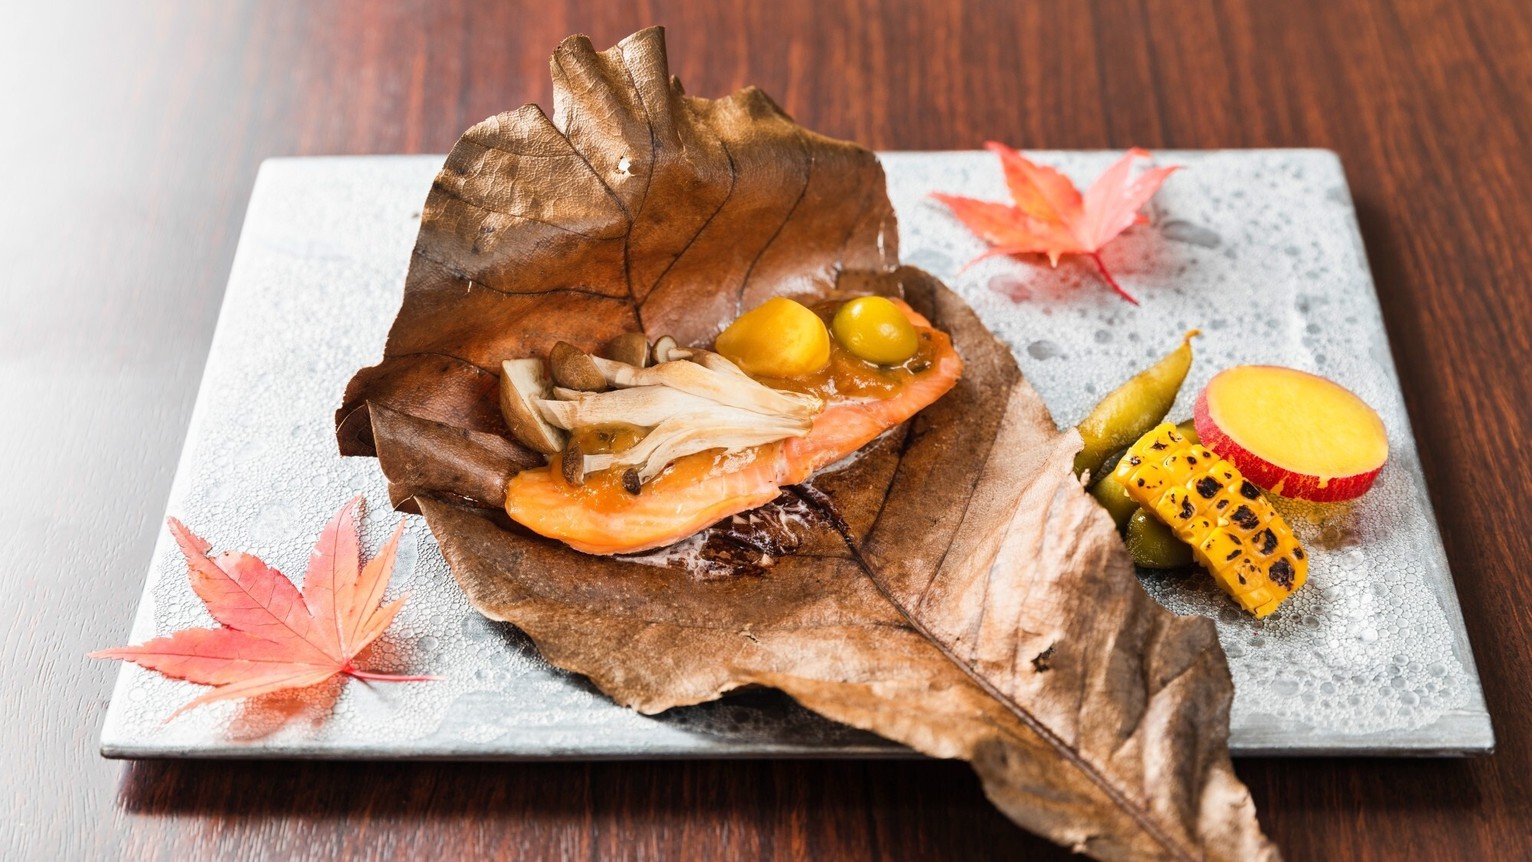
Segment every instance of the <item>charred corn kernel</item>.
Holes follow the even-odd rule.
[[[1126,455],[1120,463],[1115,474],[1124,486],[1131,486],[1128,493],[1136,500],[1156,500],[1166,487],[1170,477],[1162,465],[1152,460],[1146,461],[1136,456]],[[1124,474],[1124,464],[1137,468]]]
[[[1212,562],[1210,569],[1223,568],[1232,568],[1234,563],[1244,555],[1245,549],[1243,541],[1226,530],[1216,528],[1196,547],[1198,559]]]
[[[1290,528],[1254,484],[1245,479],[1233,465],[1185,437],[1173,424],[1165,423],[1151,430],[1129,448],[1113,475],[1139,505],[1170,527],[1178,538],[1190,545],[1195,558],[1244,609],[1259,618],[1267,616],[1306,581],[1307,556]]]
[[[1186,543],[1192,547],[1197,547],[1207,539],[1216,528],[1215,522],[1204,516],[1199,515],[1190,521],[1180,533],[1187,537]]]
[[[1190,490],[1183,486],[1172,485],[1165,490],[1158,499],[1148,507],[1161,521],[1179,532],[1182,526],[1189,523],[1197,514],[1197,510],[1190,497]]]

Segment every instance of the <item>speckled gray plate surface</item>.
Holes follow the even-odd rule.
[[[1079,420],[1100,395],[1173,345],[1182,330],[1201,327],[1196,361],[1173,419],[1189,415],[1191,396],[1219,369],[1235,363],[1276,363],[1317,371],[1346,385],[1380,410],[1390,435],[1391,458],[1373,492],[1351,506],[1311,507],[1278,503],[1312,553],[1309,583],[1272,617],[1258,622],[1240,613],[1202,577],[1145,575],[1145,587],[1168,608],[1215,618],[1236,684],[1230,747],[1244,754],[1449,754],[1487,751],[1493,739],[1340,164],[1325,150],[1160,152],[1158,162],[1183,164],[1150,205],[1151,224],[1130,230],[1106,249],[1105,259],[1143,306],[1134,308],[1111,294],[1088,265],[1066,260],[1057,269],[998,257],[962,270],[983,246],[926,195],[933,189],[1002,200],[1005,190],[994,157],[978,152],[884,154],[904,260],[932,272],[960,292],[1007,344],[1062,424]],[[365,546],[376,550],[395,521],[375,460],[337,456],[330,417],[353,370],[376,361],[398,303],[425,193],[442,158],[425,156],[272,160],[258,177],[168,510],[220,548],[248,549],[297,578],[319,527],[346,498],[366,495]],[[102,731],[102,753],[120,757],[571,758],[908,755],[904,748],[821,719],[777,695],[752,693],[648,718],[614,705],[581,679],[550,668],[514,628],[479,617],[463,598],[422,521],[412,517],[390,590],[412,596],[375,653],[378,665],[440,676],[436,682],[403,684],[339,683],[273,702],[216,704],[164,721],[200,688],[124,666]],[[189,588],[179,550],[161,534],[132,633],[133,642],[211,620]],[[1118,154],[1044,151],[1033,155],[1087,183]]]

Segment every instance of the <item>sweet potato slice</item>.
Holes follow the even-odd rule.
[[[1365,494],[1381,471],[1388,455],[1387,432],[1376,412],[1352,392],[1325,378],[1294,369],[1275,366],[1247,365],[1230,368],[1216,375],[1201,392],[1195,406],[1196,429],[1204,445],[1234,464],[1252,482],[1281,496],[1323,502],[1347,500]]]

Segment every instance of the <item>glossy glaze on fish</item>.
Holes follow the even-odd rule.
[[[679,458],[634,495],[623,488],[618,470],[594,474],[577,486],[563,480],[558,463],[520,473],[509,482],[505,509],[511,518],[538,533],[590,554],[617,554],[643,551],[675,543],[733,514],[756,508],[778,497],[782,487],[805,481],[816,471],[842,459],[931,404],[951,389],[961,375],[963,363],[945,334],[930,328],[927,320],[908,310],[912,322],[931,340],[930,365],[907,379],[887,397],[847,399],[831,396],[824,411],[814,417],[812,430],[804,436],[736,452],[708,451]]]

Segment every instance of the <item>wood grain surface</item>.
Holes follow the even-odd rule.
[[[582,30],[603,46],[648,23],[668,24],[673,67],[693,93],[714,95],[754,82],[808,127],[884,149],[971,148],[992,137],[1026,148],[1320,146],[1340,152],[1348,172],[1410,411],[1500,744],[1494,756],[1466,761],[1240,760],[1269,832],[1293,859],[1532,859],[1532,579],[1529,575],[1532,432],[1532,243],[1531,177],[1522,142],[1532,139],[1532,7],[1520,0],[1213,2],[880,2],[873,0],[675,0],[671,2],[270,2],[0,3],[0,469],[0,800],[0,856],[7,859],[440,857],[713,859],[1059,859],[1066,854],[1015,829],[988,805],[966,766],[936,762],[745,762],[503,765],[114,763],[95,750],[115,668],[83,654],[125,640],[179,452],[257,164],[270,155],[444,152],[467,124],[503,109],[550,98],[545,58],[562,36]]]

